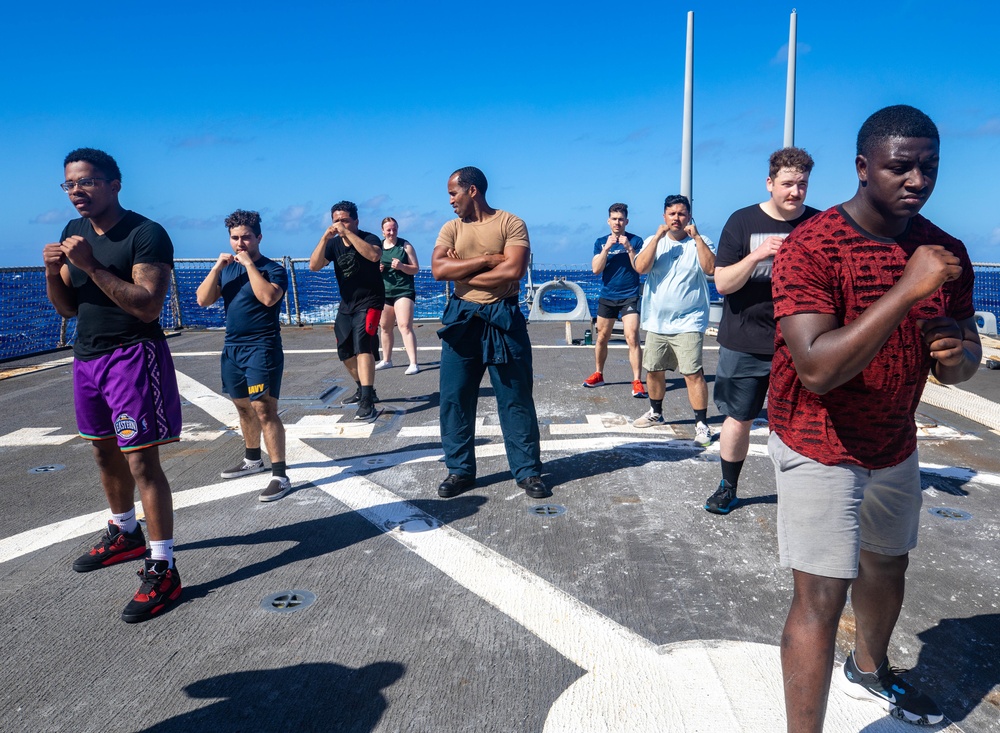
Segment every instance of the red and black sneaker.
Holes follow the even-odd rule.
[[[181,582],[176,567],[169,568],[166,560],[154,560],[147,558],[142,569],[137,574],[143,580],[134,597],[126,606],[122,613],[122,620],[129,624],[145,621],[163,611],[166,607],[179,599],[182,592]]]
[[[99,542],[87,553],[76,559],[73,564],[73,569],[78,572],[88,572],[119,563],[141,558],[146,554],[146,541],[140,526],[136,526],[135,532],[129,533],[122,532],[120,528],[110,520],[106,529]]]

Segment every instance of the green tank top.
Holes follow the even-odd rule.
[[[415,299],[415,277],[398,270],[394,270],[390,267],[393,259],[397,259],[404,264],[411,264],[403,246],[409,243],[405,240],[397,237],[397,245],[387,248],[383,239],[383,251],[380,259],[384,269],[382,274],[385,286],[385,295],[386,299],[405,297]]]

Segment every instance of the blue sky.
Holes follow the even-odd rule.
[[[867,115],[887,104],[906,103],[922,108],[938,123],[942,137],[942,162],[937,189],[922,213],[967,243],[974,260],[1000,262],[1000,183],[1000,55],[995,51],[1000,5],[976,1],[955,12],[932,2],[638,2],[617,6],[513,1],[503,4],[439,3],[188,3],[154,5],[110,1],[103,3],[18,3],[6,12],[0,133],[9,176],[0,209],[3,266],[40,265],[42,244],[55,240],[74,213],[60,189],[63,155],[77,146],[101,147],[116,157],[123,171],[122,203],[166,225],[178,257],[214,257],[228,246],[222,219],[238,207],[262,212],[265,254],[307,257],[329,221],[329,206],[342,198],[359,203],[362,228],[377,232],[382,218],[392,214],[426,266],[438,229],[452,214],[446,194],[446,177],[457,167],[476,164],[488,174],[491,205],[515,212],[528,223],[536,263],[588,263],[595,237],[606,233],[607,206],[618,200],[630,204],[630,230],[646,237],[661,223],[662,199],[679,189],[686,11],[695,10],[694,214],[702,231],[716,240],[732,210],[764,199],[768,154],[782,145],[789,13],[798,11],[798,80],[796,142],[816,158],[808,202],[820,209],[851,197],[855,189],[854,138]]]

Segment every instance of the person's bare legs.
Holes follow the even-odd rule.
[[[362,353],[345,362],[345,366],[349,361],[353,362],[353,369],[350,365],[348,368],[354,378],[363,386],[373,386],[375,375],[375,362],[374,355],[370,353]]]
[[[396,314],[393,305],[384,305],[380,319],[380,336],[382,351],[382,359],[387,362],[392,362],[392,353],[394,346],[394,329],[396,325]]]
[[[272,464],[276,462],[285,462],[285,430],[278,414],[278,400],[269,394],[265,394],[251,403],[260,427],[261,434]]]
[[[781,640],[781,657],[788,733],[822,733],[834,659],[836,635],[839,621],[846,599],[851,580],[819,576],[793,569],[794,592]]]
[[[650,400],[664,400],[666,390],[665,379],[665,371],[655,371],[657,372],[647,371],[646,388]]]
[[[640,343],[639,326],[640,321],[638,313],[630,313],[622,317],[623,329],[629,351],[629,360],[633,376],[633,381],[641,380],[642,351]]]
[[[747,457],[750,441],[749,439],[753,421],[740,421],[727,416],[723,423],[720,436],[720,455],[721,459],[732,462],[744,461]]]
[[[908,555],[896,556],[881,555],[861,549],[858,576],[851,587],[851,602],[856,621],[855,662],[862,672],[874,672],[886,657],[890,638],[899,616],[905,593],[905,573],[908,566]]]
[[[699,370],[697,373],[689,375],[683,375],[685,380],[689,402],[694,411],[707,409],[708,401],[708,392],[703,370]]]
[[[262,427],[257,414],[249,398],[234,398],[232,401],[237,410],[239,418],[241,430],[246,448],[251,449],[256,449],[260,447],[261,441],[261,433]]]
[[[174,539],[172,496],[168,481],[162,469],[157,445],[140,450],[132,451],[125,454],[133,478],[138,488],[143,507],[149,540],[155,541]]]
[[[415,304],[413,300],[408,298],[398,298],[395,305],[396,313],[396,323],[399,329],[404,346],[411,366],[417,365],[417,344],[413,324]]]
[[[95,461],[99,471],[100,480],[110,509],[114,514],[126,514],[135,507],[135,490],[136,484],[128,461],[118,446],[115,438],[91,441]]]
[[[616,319],[605,318],[598,316],[596,320],[595,349],[595,371],[603,374],[604,369],[608,352],[608,346],[612,333],[614,324]]]

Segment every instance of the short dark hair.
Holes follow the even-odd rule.
[[[485,174],[479,169],[473,166],[466,166],[453,172],[452,177],[457,176],[457,185],[464,190],[468,190],[470,186],[475,185],[480,194],[486,195],[488,184]]]
[[[857,155],[868,156],[874,148],[880,145],[888,138],[929,138],[939,143],[940,141],[938,129],[932,120],[923,112],[909,105],[893,105],[881,109],[872,114],[862,125],[857,136]]]
[[[358,210],[355,203],[344,200],[334,204],[331,208],[331,218],[335,212],[340,211],[346,212],[354,220],[358,220]]]
[[[608,212],[609,216],[613,213],[617,212],[622,214],[627,220],[628,216],[628,208],[626,204],[622,203],[613,203],[609,208]]]
[[[239,209],[228,216],[225,220],[225,227],[230,230],[239,226],[246,226],[250,228],[257,237],[261,237],[261,218],[258,212]]]
[[[79,148],[70,152],[64,159],[64,167],[69,164],[75,162],[85,162],[90,164],[101,171],[109,180],[117,180],[121,181],[121,173],[118,165],[112,156],[103,151],[92,148]]]
[[[689,199],[683,195],[677,194],[673,195],[667,196],[664,202],[664,211],[671,206],[679,204],[683,204],[687,210],[689,215],[691,212],[691,205]]]
[[[772,153],[769,159],[769,178],[774,179],[781,169],[786,168],[802,173],[810,173],[814,165],[813,159],[805,150],[795,147],[786,147]]]

